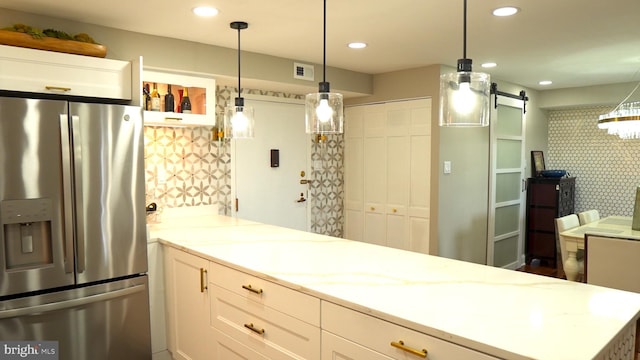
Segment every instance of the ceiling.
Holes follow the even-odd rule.
[[[534,89],[561,88],[640,81],[640,0],[468,0],[467,57],[474,60],[474,70],[488,72],[493,78],[511,82]],[[237,49],[237,32],[228,27],[231,21],[247,21],[250,27],[242,32],[242,50],[272,55],[304,62],[323,63],[322,0],[101,0],[0,0],[0,7],[156,35],[171,37]],[[443,64],[455,67],[457,59],[463,57],[463,0],[327,0],[327,65],[360,72],[375,74],[436,64]],[[220,13],[214,18],[196,18],[191,11],[193,7],[205,4],[218,8]],[[521,11],[514,16],[501,18],[491,15],[492,9],[507,5],[519,7]],[[355,50],[346,47],[350,41],[367,42],[368,48]],[[490,61],[498,63],[494,69],[482,69],[479,64]],[[552,80],[553,84],[545,87],[537,84],[541,80]]]

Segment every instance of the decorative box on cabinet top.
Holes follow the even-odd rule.
[[[144,68],[142,78],[142,87],[148,84],[151,91],[155,85],[160,96],[160,109],[164,110],[165,96],[168,92],[168,85],[170,85],[174,99],[174,111],[152,111],[144,110],[144,125],[157,126],[179,127],[200,126],[214,127],[216,125],[215,110],[216,103],[215,100],[215,79],[201,76],[186,75],[178,72],[173,72],[169,70],[160,70]],[[190,113],[182,113],[179,107],[185,87],[187,90],[192,108]],[[144,99],[141,103],[144,109]]]

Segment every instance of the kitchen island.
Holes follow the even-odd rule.
[[[201,294],[212,293],[194,303],[208,302],[209,313],[199,315],[215,334],[227,329],[236,340],[246,340],[250,343],[265,339],[257,348],[272,346],[268,337],[278,333],[253,321],[236,327],[223,313],[236,311],[235,307],[247,306],[243,314],[267,310],[266,316],[288,316],[281,321],[297,321],[309,331],[308,349],[290,351],[276,346],[293,358],[332,359],[328,352],[341,352],[327,347],[338,341],[382,359],[405,358],[407,353],[431,359],[483,358],[528,359],[633,359],[635,355],[636,322],[640,314],[640,294],[621,291],[384,247],[221,216],[202,216],[149,226],[149,237],[159,239],[169,253],[182,255],[177,264],[191,258],[199,261]],[[253,282],[227,288],[225,284],[237,277]],[[184,294],[168,286],[168,304]],[[407,339],[420,339],[416,334],[425,336],[425,343],[411,343]],[[269,285],[283,296],[266,295]],[[165,263],[168,282],[174,265]],[[351,358],[374,359],[371,355],[355,356]],[[396,334],[407,334],[405,339],[397,338]],[[383,339],[370,345],[370,339]],[[310,355],[299,355],[306,350]]]

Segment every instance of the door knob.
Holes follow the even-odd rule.
[[[306,200],[306,198],[304,198],[304,194],[302,193],[300,193],[300,198],[297,200],[295,201],[299,203],[307,201]]]

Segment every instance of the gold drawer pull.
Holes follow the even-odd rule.
[[[406,346],[402,340],[397,341],[399,342],[391,342],[390,345],[404,351],[423,358],[426,358],[428,353],[426,349],[418,350],[414,349],[410,347]]]
[[[201,293],[204,293],[207,288],[208,288],[206,284],[205,274],[207,273],[207,270],[203,268],[200,268],[200,289]]]
[[[64,87],[52,86],[45,86],[45,89],[48,90],[59,91],[66,92],[71,91],[71,88]]]
[[[371,206],[373,207],[370,207],[371,212],[372,211],[375,211],[375,207]]]
[[[261,289],[256,289],[251,286],[252,285],[242,285],[242,289],[243,288],[256,294],[262,294],[263,292],[263,290]]]
[[[394,207],[392,210],[393,213],[396,213],[397,211],[396,207],[395,209]]]
[[[180,117],[164,117],[165,121],[182,121],[182,118]]]
[[[264,335],[265,331],[264,329],[259,329],[255,327],[254,327],[253,323],[248,323],[250,324],[244,324],[244,328],[245,327],[250,330],[260,335]]]

